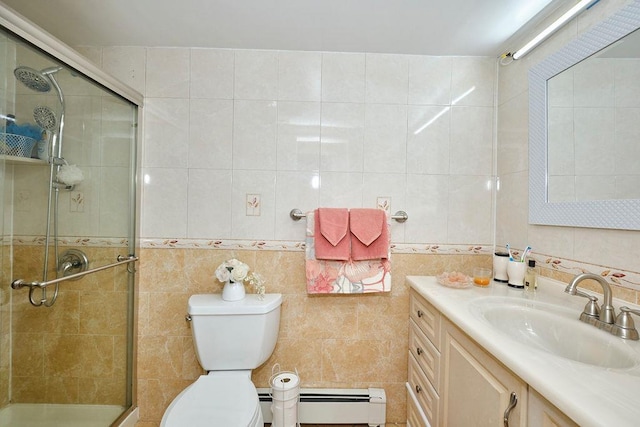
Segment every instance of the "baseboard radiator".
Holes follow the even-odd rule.
[[[384,389],[377,388],[359,389],[327,389],[301,388],[298,407],[298,423],[303,424],[367,424],[371,427],[384,427],[386,420],[386,395]],[[271,409],[272,399],[270,394],[271,388],[258,388],[259,399],[265,423],[273,422]]]

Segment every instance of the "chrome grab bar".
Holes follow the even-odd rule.
[[[125,256],[119,255],[117,258],[117,262],[66,276],[46,281],[39,281],[27,282],[22,279],[16,279],[11,284],[11,289],[19,289],[23,287],[36,288],[45,288],[48,286],[59,283],[64,281],[76,279],[84,276],[90,274],[121,265],[135,262],[139,260],[138,256],[131,255]],[[134,271],[127,270],[132,273]]]

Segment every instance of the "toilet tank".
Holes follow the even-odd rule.
[[[188,307],[194,343],[199,363],[207,371],[238,370],[250,370],[258,367],[268,359],[274,350],[278,335],[282,300],[281,294],[265,294],[263,300],[257,294],[247,294],[243,300],[230,302],[222,300],[221,294],[199,294],[189,297]]]

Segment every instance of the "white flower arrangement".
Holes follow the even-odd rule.
[[[240,283],[245,282],[249,283],[254,289],[255,293],[263,297],[265,293],[266,289],[263,278],[258,273],[250,272],[248,265],[234,258],[224,262],[217,267],[215,274],[219,281],[224,282]]]

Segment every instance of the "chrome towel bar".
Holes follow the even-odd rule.
[[[394,214],[390,218],[400,223],[405,223],[408,219],[408,214],[404,211],[398,211]],[[290,211],[289,215],[291,219],[298,222],[301,218],[305,218],[307,216],[299,209],[295,208]]]

